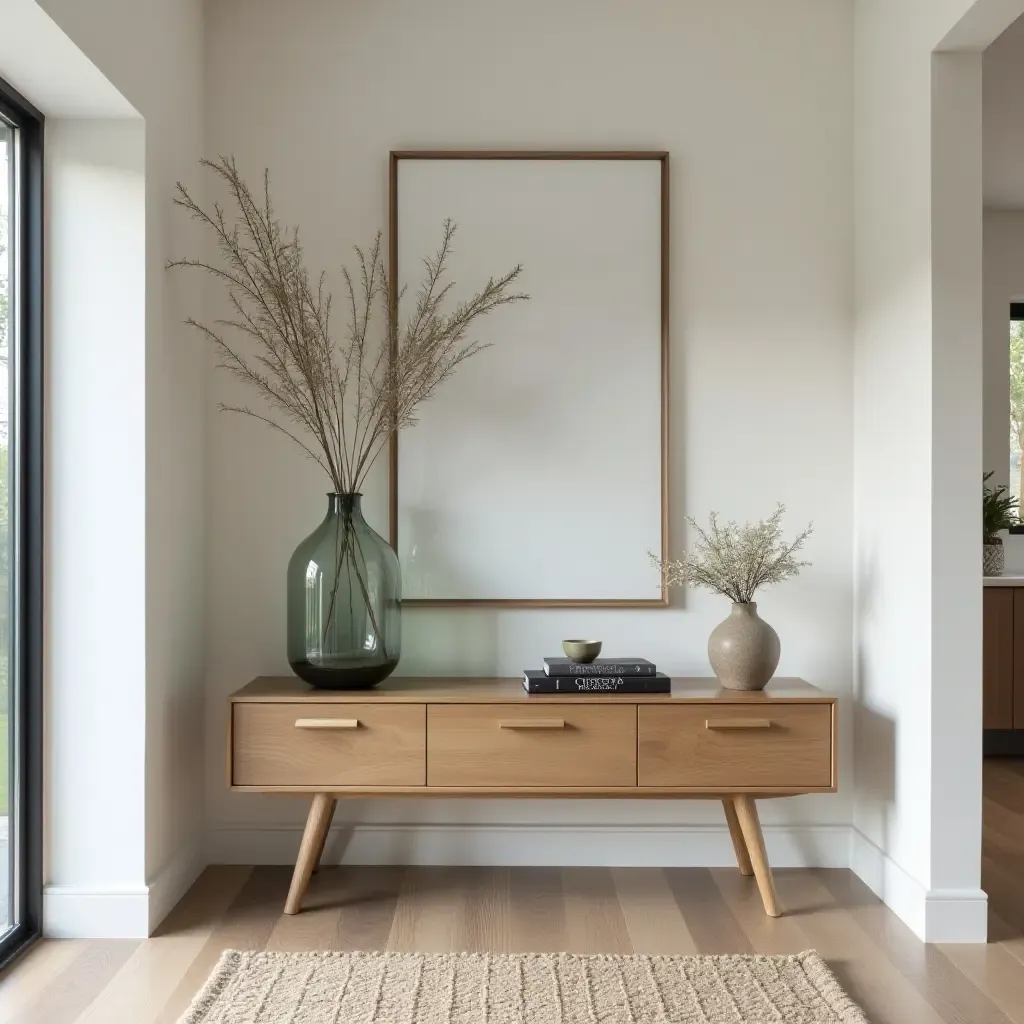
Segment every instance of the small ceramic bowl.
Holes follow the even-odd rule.
[[[589,663],[594,661],[600,653],[602,646],[602,641],[584,640],[562,640],[562,647],[566,656],[576,663]]]

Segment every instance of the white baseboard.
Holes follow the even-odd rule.
[[[926,897],[925,920],[925,941],[929,943],[986,943],[988,938],[988,896],[982,889],[930,889]]]
[[[49,885],[44,888],[43,901],[43,935],[50,938],[146,938],[149,934],[149,890],[148,886],[104,888],[63,885]]]
[[[735,863],[728,829],[717,825],[592,826],[510,825],[362,825],[332,827],[324,855],[324,863],[486,866],[606,866],[725,867]],[[43,932],[53,938],[146,938],[191,885],[206,863],[291,864],[297,855],[302,829],[297,826],[244,825],[215,828],[208,833],[206,857],[196,845],[187,849],[155,876],[149,886],[110,888],[51,885],[44,890]],[[987,895],[979,889],[928,890],[860,831],[844,825],[765,826],[765,840],[770,861],[777,867],[851,868],[925,943],[984,943],[987,938]]]
[[[149,902],[148,924],[149,930],[148,934],[152,934],[161,922],[192,885],[204,869],[207,863],[201,841],[198,839],[180,851],[178,855],[153,877],[148,886]]]
[[[197,841],[186,849],[154,876],[150,884],[145,886],[99,887],[64,885],[49,885],[44,888],[43,903],[43,935],[52,938],[147,938],[193,883],[206,865],[201,846]]]
[[[930,943],[983,943],[987,941],[987,895],[980,889],[930,890],[906,871],[858,829],[852,828],[850,868],[924,941]]]
[[[322,861],[329,864],[388,864],[486,866],[650,866],[717,867],[736,864],[728,829],[723,825],[584,826],[520,825],[391,825],[361,824],[331,828]],[[208,833],[207,860],[211,863],[254,864],[289,864],[296,860],[302,829],[290,826],[243,825],[216,827]],[[765,826],[764,831],[769,860],[777,867],[821,867],[844,868],[849,866],[849,827],[845,825]]]

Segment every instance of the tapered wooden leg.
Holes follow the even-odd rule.
[[[322,850],[333,813],[335,799],[328,794],[319,793],[314,795],[305,827],[284,910],[286,915],[293,915],[298,913],[314,867]]]
[[[763,835],[754,799],[748,796],[734,797],[734,805],[766,914],[773,918],[781,916],[770,867],[765,850]]]
[[[751,876],[753,872],[750,858],[737,815],[736,809],[732,798],[725,798],[722,802],[740,873],[745,876]]]
[[[327,812],[326,821],[322,829],[319,846],[315,856],[313,869],[313,873],[318,873],[323,852],[336,807],[337,801],[333,796],[330,801],[330,806]]]

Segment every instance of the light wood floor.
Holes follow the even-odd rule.
[[[288,868],[210,867],[151,940],[143,941],[44,941],[0,980],[0,1024],[174,1024],[225,948],[288,950],[331,949],[453,950],[702,953],[787,953],[815,947],[829,962],[846,988],[865,1008],[873,1024],[1024,1024],[1024,762],[991,761],[986,764],[984,886],[990,895],[992,942],[987,946],[925,946],[848,871],[784,870],[775,873],[786,916],[774,921],[764,915],[754,881],[730,869],[588,869],[326,868],[313,879],[304,914],[286,918],[281,912],[290,877]]]

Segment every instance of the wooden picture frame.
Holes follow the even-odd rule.
[[[650,330],[652,351],[644,356],[660,375],[656,385],[651,385],[652,398],[656,396],[657,410],[648,410],[659,449],[655,459],[643,448],[645,464],[658,477],[648,482],[656,505],[644,521],[657,522],[659,537],[647,546],[668,558],[669,356],[669,154],[663,151],[601,151],[416,150],[391,152],[389,166],[389,273],[392,290],[391,303],[396,303],[401,274],[399,187],[400,167],[428,168],[427,161],[541,161],[581,162],[602,162],[600,166],[610,169],[619,166],[608,161],[645,161],[654,165],[658,223],[652,227],[645,225],[643,230],[651,232],[658,250],[657,299]],[[654,571],[650,598],[640,594],[637,580],[632,580],[624,597],[611,593],[590,594],[485,595],[461,596],[452,592],[430,597],[404,584],[403,604],[416,607],[649,608],[668,607],[669,593]],[[391,438],[389,455],[390,471],[389,525],[391,545],[402,555],[399,544],[400,508],[400,437],[396,434]],[[504,265],[479,267],[481,275],[507,270]],[[460,244],[473,228],[471,224],[460,224]],[[644,558],[645,547],[640,546],[637,557]],[[423,426],[415,426],[411,432],[422,431]],[[430,252],[418,252],[420,258]],[[506,312],[497,312],[495,320]]]

